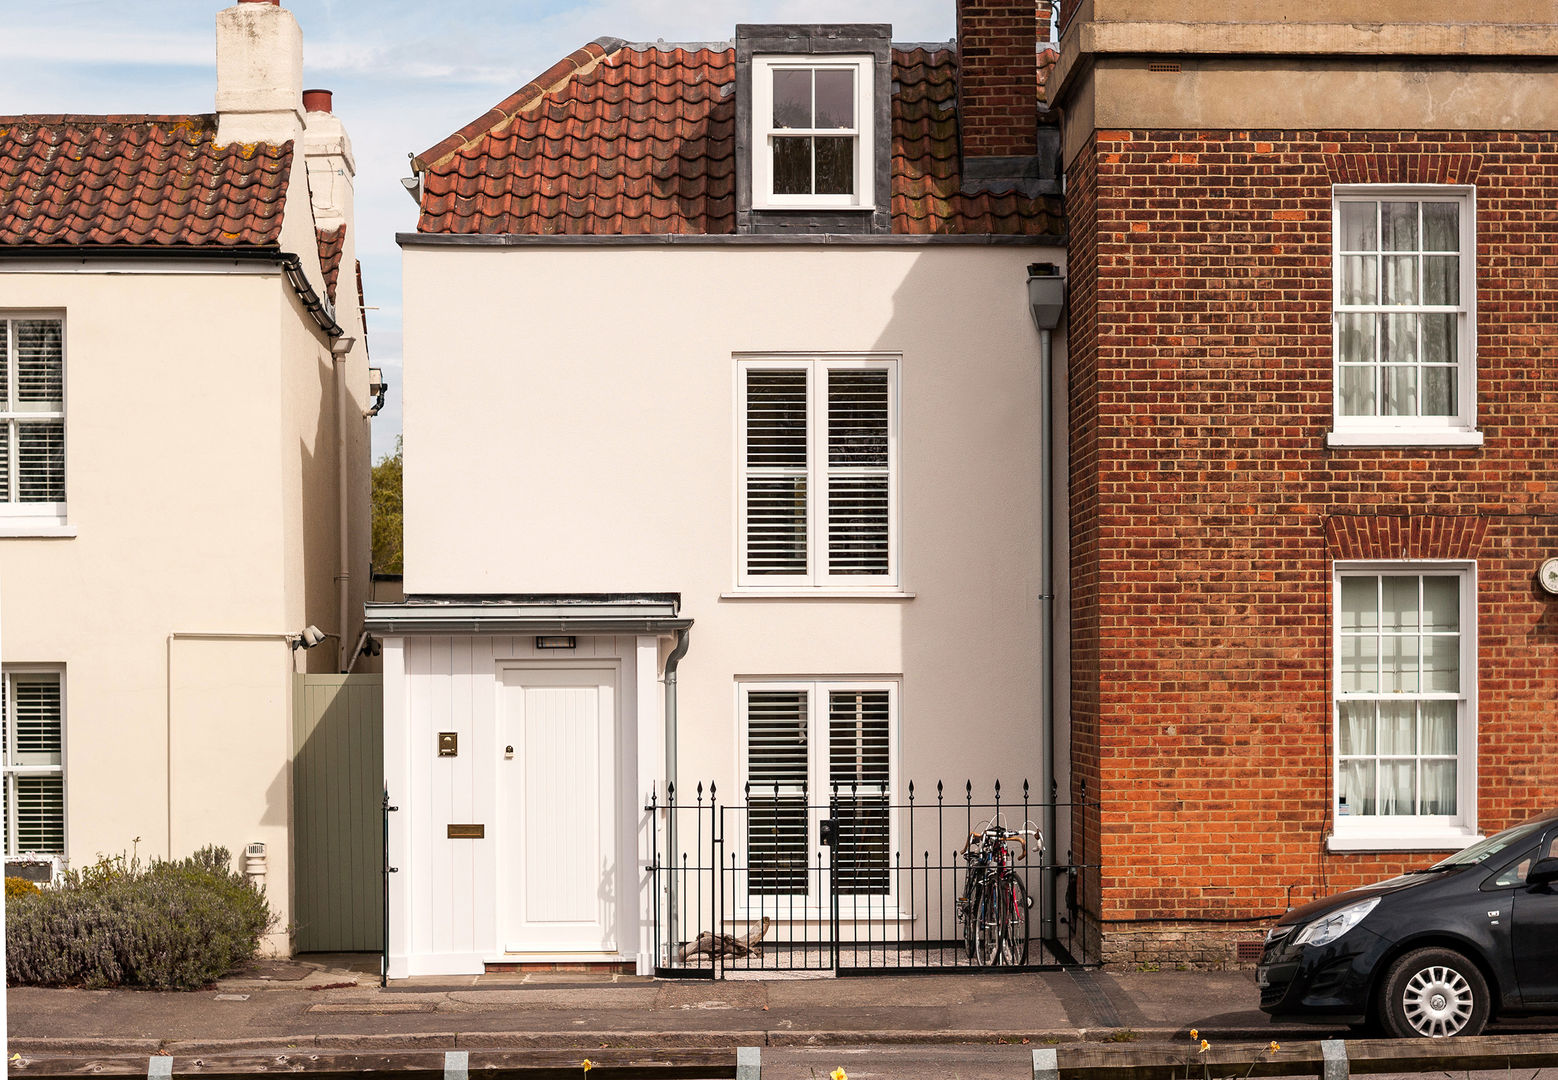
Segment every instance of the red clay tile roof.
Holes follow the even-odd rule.
[[[316,240],[328,298],[333,306],[335,300],[338,274],[344,246],[346,226],[342,225],[332,230],[315,228]]]
[[[0,117],[0,245],[274,246],[279,239],[293,145],[235,144],[218,148],[214,143],[217,119],[212,115],[138,116],[33,115]]]
[[[735,233],[735,51],[728,49],[608,45],[591,43],[472,123],[414,159],[423,175],[420,232],[610,235]],[[893,51],[892,146],[892,221],[895,234],[1054,234],[1060,231],[1059,199],[962,190],[956,106],[956,56],[950,47]]]

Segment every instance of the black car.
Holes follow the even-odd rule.
[[[1288,911],[1267,936],[1257,975],[1262,1010],[1278,1019],[1328,1023],[1377,1025],[1395,1036],[1477,1035],[1493,1014],[1558,1012],[1558,814],[1556,810],[1499,833],[1429,867]]]

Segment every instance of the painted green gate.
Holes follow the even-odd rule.
[[[293,799],[295,899],[293,911],[295,952],[379,951],[383,944],[383,839],[381,813],[383,773],[382,675],[299,675],[295,678]]]

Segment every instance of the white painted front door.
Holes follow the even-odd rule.
[[[503,672],[500,783],[503,811],[503,894],[498,905],[501,938],[508,953],[616,953],[617,856],[617,727],[614,670],[564,667],[551,669],[510,668]]]

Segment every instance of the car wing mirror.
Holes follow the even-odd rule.
[[[1546,857],[1537,861],[1530,869],[1527,875],[1526,882],[1528,886],[1550,885],[1558,880],[1558,857]]]

